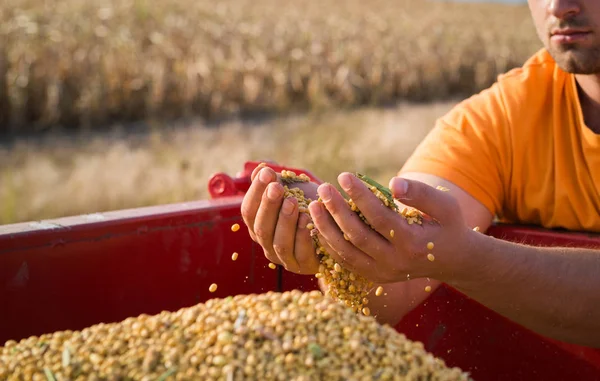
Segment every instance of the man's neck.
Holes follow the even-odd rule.
[[[600,134],[600,74],[593,75],[576,75],[577,87],[585,123],[588,127],[597,134]]]

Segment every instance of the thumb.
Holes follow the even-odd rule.
[[[419,181],[407,179],[400,177],[393,177],[389,183],[389,187],[392,192],[392,196],[404,204],[413,207],[443,223],[449,221],[455,220],[460,213],[460,210],[457,201],[449,193],[437,189],[429,185]]]

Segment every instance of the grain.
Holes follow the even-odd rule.
[[[440,381],[470,380],[469,375],[458,368],[452,368],[425,350],[422,343],[411,341],[388,325],[379,325],[374,317],[358,315],[317,291],[305,292],[296,290],[282,293],[269,292],[262,294],[237,295],[223,299],[216,299],[172,312],[131,317],[117,323],[97,324],[79,331],[61,331],[6,343],[0,350],[0,379],[9,381],[26,380],[129,380],[133,381],[152,380],[317,380],[373,379],[386,380],[421,379]]]

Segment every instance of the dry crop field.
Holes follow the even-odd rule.
[[[34,132],[60,125],[72,128],[99,128],[113,123],[144,119],[165,119],[193,115],[208,118],[265,111],[388,104],[398,100],[427,101],[470,94],[492,84],[497,74],[520,64],[540,46],[525,5],[445,3],[441,1],[413,0],[224,0],[88,0],[2,0],[0,7],[0,132]]]

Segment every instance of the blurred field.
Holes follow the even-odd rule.
[[[386,184],[433,125],[436,118],[449,110],[453,103],[440,103],[428,105],[403,105],[385,110],[372,109],[304,115],[267,121],[259,124],[244,122],[229,122],[217,128],[208,128],[200,123],[137,137],[107,136],[90,139],[66,138],[45,139],[37,143],[23,141],[15,146],[0,148],[0,224],[158,204],[208,198],[207,181],[212,173],[222,171],[232,175],[241,170],[245,161],[270,159],[286,165],[309,169],[323,180],[333,182],[341,171],[362,171]]]
[[[476,4],[418,0],[299,0],[293,1],[267,0],[164,0],[160,1],[140,0],[3,0],[0,4],[0,133],[36,132],[61,126],[74,129],[100,129],[117,122],[197,116],[209,118],[269,111],[284,111],[389,104],[399,100],[428,101],[468,95],[490,85],[498,74],[520,64],[540,46],[531,23],[526,5]],[[120,149],[118,144],[108,151]]]

